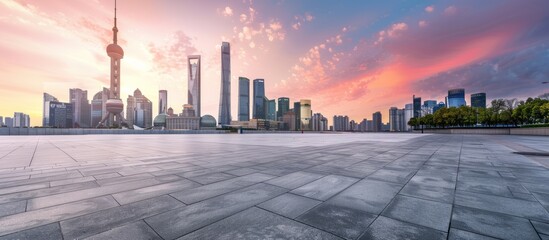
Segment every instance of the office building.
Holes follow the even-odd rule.
[[[413,116],[413,104],[411,103],[409,104],[405,104],[404,113],[404,124],[405,124],[403,132],[404,131],[411,131],[411,126],[407,124]]]
[[[250,117],[250,80],[247,78],[243,77],[239,77],[239,92],[238,113],[238,121],[249,121]]]
[[[30,119],[29,115],[19,112],[15,112],[14,114],[13,123],[13,127],[17,128],[21,128],[30,127]]]
[[[200,96],[201,86],[200,88],[201,83],[200,64],[200,55],[192,55],[187,57],[187,61],[189,76],[188,88],[187,97],[188,98],[187,103],[192,105],[193,109],[196,114],[196,116],[200,117],[202,112],[200,111],[201,107]],[[230,54],[229,57],[229,72],[227,73],[229,77],[229,92],[230,90],[231,83],[230,80],[231,76],[230,63]],[[229,99],[229,116],[230,114],[230,101]],[[223,59],[223,53],[221,57]],[[230,97],[230,91],[229,94]]]
[[[107,112],[97,126],[98,127],[120,127],[126,123],[122,115],[124,109],[124,105],[121,99],[120,100],[121,78],[120,80],[121,74],[120,70],[121,64],[121,60],[124,56],[124,52],[122,48],[117,44],[117,36],[118,30],[117,26],[116,9],[116,0],[115,3],[114,19],[113,36],[113,43],[108,45],[106,50],[110,59],[110,78],[109,99],[105,102]],[[76,111],[77,106],[73,105],[73,110]]]
[[[44,127],[65,128],[73,128],[73,107],[71,103],[65,103],[54,101],[50,101],[48,108],[48,125]]]
[[[49,126],[49,118],[50,102],[57,102],[58,100],[57,98],[47,93],[43,93],[43,113],[42,126],[45,127]]]
[[[13,127],[14,123],[13,125],[13,118],[9,117],[5,117],[4,121],[4,125],[7,127]]]
[[[91,124],[91,106],[88,99],[87,91],[81,89],[75,88],[69,90],[69,98],[73,108],[73,127],[78,128],[89,128]]]
[[[295,115],[295,121],[296,119],[295,126],[295,130],[297,131],[301,130],[301,111],[300,102],[294,102],[294,106],[293,111]]]
[[[433,114],[437,111],[442,108],[445,108],[446,106],[447,105],[443,102],[439,102],[433,109]]]
[[[394,107],[391,107],[389,110],[389,117],[390,131],[394,132],[395,131],[399,131],[398,127],[398,123],[397,114],[398,108]]]
[[[167,90],[159,90],[159,103],[158,114],[167,113],[167,105],[168,95]]]
[[[166,119],[166,129],[179,129],[196,130],[200,129],[200,122],[201,118],[197,116],[196,117],[195,110],[192,105],[186,103],[183,107],[182,113],[177,116],[167,116]]]
[[[4,123],[4,119],[1,115],[0,118],[0,127],[4,126],[5,124]]]
[[[373,127],[373,132],[378,132],[382,131],[382,114],[380,112],[376,112],[372,114]]]
[[[282,117],[286,114],[285,113],[289,111],[290,107],[290,102],[289,98],[285,97],[282,97],[278,98],[278,106],[277,117],[279,121],[282,121]]]
[[[127,101],[127,109],[126,116],[127,114],[126,120],[129,125],[132,126],[134,125],[140,128],[147,128],[152,127],[153,122],[152,121],[152,103],[147,97],[143,95],[139,89],[136,89],[133,96],[129,95]]]
[[[276,109],[276,100],[274,99],[267,101],[267,120],[269,120],[276,121],[277,119],[276,114],[277,116]]]
[[[415,94],[413,97],[413,117],[416,118],[420,117],[422,116],[421,109],[422,109],[421,104],[421,97],[415,97]]]
[[[227,42],[223,42],[221,48],[221,88],[219,112],[219,125],[223,126],[231,124],[231,105],[230,100],[231,100],[230,96],[231,86],[231,77],[230,54],[230,44]]]
[[[328,121],[326,117],[325,117],[320,113],[314,113],[311,120],[312,124],[312,131],[327,131],[328,129]]]
[[[433,110],[434,108],[437,104],[436,100],[425,100],[422,109],[424,114],[433,114]]]
[[[457,107],[464,106],[466,105],[465,96],[465,90],[460,88],[461,89],[454,89],[448,90],[447,102],[447,106],[450,107]]]
[[[253,102],[253,119],[266,119],[265,87],[264,80],[265,79],[255,79],[253,82],[253,97],[254,95]]]
[[[296,121],[296,116],[293,110],[289,110],[283,115],[282,120],[283,127],[279,129],[293,131],[296,131],[296,125],[295,127]]]
[[[106,103],[109,98],[109,89],[107,88],[103,88],[103,90],[96,93],[93,98],[91,102],[91,127],[97,127],[103,118],[104,117],[108,115],[108,112],[106,107]],[[104,122],[108,124],[105,125],[109,125],[109,122]]]
[[[313,130],[312,129],[311,122],[312,115],[311,104],[311,100],[305,99],[301,99],[300,102],[300,117],[301,121],[300,126],[300,130],[307,131]]]
[[[348,131],[349,129],[349,117],[347,116],[339,116],[335,115],[333,118],[333,130],[336,131]]]
[[[471,94],[471,107],[476,108],[486,108],[486,93],[473,93],[475,94]]]
[[[397,112],[397,131],[406,131],[406,127],[407,123],[405,119],[405,109],[398,109]]]

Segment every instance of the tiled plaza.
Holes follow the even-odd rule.
[[[510,136],[387,134],[284,134],[112,135],[50,136],[0,136],[0,239],[284,239],[549,239],[549,157],[521,155],[512,152],[549,152],[549,137]]]

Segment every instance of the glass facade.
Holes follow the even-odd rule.
[[[231,121],[231,115],[230,108],[231,110],[230,97],[230,92],[231,88],[230,83],[231,78],[230,57],[230,44],[227,42],[223,42],[221,48],[221,90],[220,97],[219,116],[218,120],[220,125],[229,125]]]
[[[167,113],[167,90],[159,90],[159,113],[157,114]]]
[[[301,100],[300,101],[300,112],[301,126],[301,130],[308,131],[312,130],[311,121],[312,115],[311,104],[311,100],[303,99]]]
[[[299,131],[300,129],[301,131],[301,111],[300,102],[294,102],[294,106],[293,110],[295,114],[295,130]]]
[[[276,121],[277,116],[276,109],[276,100],[272,99],[273,100],[268,100],[267,105],[267,119],[270,120]]]
[[[239,93],[238,114],[238,121],[249,121],[250,117],[250,82],[248,78],[243,77],[239,77]]]
[[[448,98],[447,96],[448,102],[448,107],[458,107],[466,105],[465,96],[465,90],[463,89],[452,89],[448,91]]]
[[[474,93],[476,94],[471,94],[471,107],[478,108],[486,108],[486,93]]]
[[[415,97],[415,94],[413,97],[413,117],[416,118],[421,116],[421,97]]]
[[[254,97],[253,102],[253,119],[266,119],[265,96],[265,90],[264,79],[255,79],[253,82],[253,93]]]
[[[201,95],[200,97],[201,89],[201,55],[192,55],[188,57],[188,104],[192,105],[193,109],[194,109],[197,116],[200,116],[201,112]]]
[[[49,117],[48,115],[49,121],[49,127],[62,128],[72,128],[73,120],[73,108],[72,104],[68,103],[64,103],[53,101],[49,102]]]
[[[285,113],[289,111],[289,98],[285,97],[281,97],[279,98],[278,99],[278,108],[277,117],[279,121],[282,121],[282,119]]]

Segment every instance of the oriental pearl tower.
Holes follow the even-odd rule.
[[[126,124],[126,122],[121,113],[122,113],[124,105],[120,97],[120,60],[124,57],[124,52],[122,48],[117,44],[117,33],[118,33],[116,13],[116,0],[115,0],[114,17],[113,38],[113,43],[107,46],[106,51],[111,60],[110,69],[111,74],[110,77],[110,89],[109,98],[106,102],[106,107],[107,113],[99,123],[97,127],[110,127],[121,126],[122,124]],[[108,120],[107,124],[104,123]]]

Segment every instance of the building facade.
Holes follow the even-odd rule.
[[[294,106],[293,111],[295,115],[295,119],[296,121],[295,126],[295,130],[297,131],[301,130],[301,107],[300,102],[294,102]]]
[[[413,116],[413,105],[411,102],[410,104],[406,104],[404,110],[404,122],[405,126],[404,131],[411,131],[411,127],[408,123]]]
[[[127,114],[126,120],[130,126],[134,125],[143,128],[147,128],[152,127],[152,103],[147,97],[143,95],[139,89],[136,89],[133,96],[128,96],[127,103],[127,110],[126,114]]]
[[[230,52],[230,43],[226,42],[223,42],[221,48],[221,90],[220,97],[219,116],[218,120],[219,124],[223,126],[231,124],[231,99],[230,95],[231,87],[231,75]]]
[[[465,96],[465,90],[461,88],[459,89],[452,89],[448,90],[447,105],[449,107],[457,107],[464,106],[466,105]]]
[[[278,98],[278,104],[277,119],[282,122],[282,118],[286,112],[288,112],[290,108],[290,99],[286,97],[282,97]]]
[[[421,97],[415,97],[415,94],[413,97],[413,117],[416,118],[423,116],[421,114],[422,105],[421,107]]]
[[[89,128],[91,124],[91,106],[88,99],[87,90],[77,89],[79,88],[69,89],[69,96],[70,102],[73,107],[73,127],[78,128]]]
[[[314,113],[311,120],[312,124],[312,131],[328,131],[328,119],[325,117],[320,113]]]
[[[475,94],[471,94],[471,107],[476,108],[486,108],[486,93],[473,93]]]
[[[43,114],[42,125],[43,127],[47,127],[50,126],[49,122],[49,118],[50,102],[57,102],[58,100],[57,98],[47,93],[43,93]]]
[[[380,112],[376,112],[372,114],[373,128],[373,132],[378,132],[382,131],[382,114]]]
[[[106,103],[109,98],[109,89],[107,88],[103,88],[103,90],[95,94],[91,102],[91,127],[97,127],[103,118],[105,116],[108,114],[106,106]],[[109,125],[108,122],[107,125]]]
[[[337,115],[333,117],[333,130],[336,131],[348,131],[349,129],[349,120],[348,116],[337,116]]]
[[[18,128],[26,128],[30,127],[30,119],[29,115],[25,114],[21,112],[16,112],[14,113],[13,122],[13,127]]]
[[[5,117],[4,120],[4,125],[7,127],[12,127],[14,126],[13,119],[14,118],[9,117]]]
[[[274,99],[272,99],[267,101],[267,120],[275,121],[277,120],[276,105],[276,100]]]
[[[301,99],[300,102],[300,120],[301,118],[300,125],[300,130],[305,131],[310,131],[312,130],[311,121],[312,115],[311,104],[311,100],[305,99]]]
[[[398,124],[397,114],[398,108],[395,107],[391,107],[389,110],[389,117],[390,131],[392,131],[390,132],[399,131]]]
[[[280,129],[292,131],[296,131],[296,116],[293,110],[289,110],[283,115],[282,119],[283,127]]]
[[[72,104],[68,103],[64,103],[55,101],[50,101],[49,106],[48,115],[49,113],[48,119],[48,123],[47,127],[62,128],[73,128],[73,108]]]
[[[197,116],[201,116],[201,59],[201,55],[192,55],[188,57],[188,104],[192,105],[193,109],[194,109]],[[229,68],[229,79],[230,77],[230,66]],[[230,80],[229,85],[230,87]],[[230,63],[230,57],[229,60]],[[230,112],[230,106],[229,109]]]
[[[239,93],[238,114],[238,120],[241,121],[249,121],[250,117],[250,80],[247,78],[243,77],[239,77]]]
[[[158,102],[159,100],[158,114],[167,113],[167,105],[168,95],[167,90],[159,90],[159,97]]]
[[[253,97],[254,95],[253,102],[253,119],[266,119],[265,87],[264,80],[265,79],[255,79],[253,82]]]

